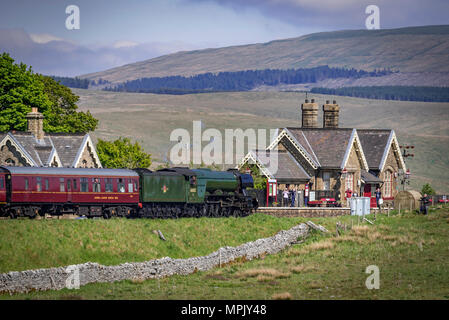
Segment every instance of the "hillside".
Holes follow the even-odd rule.
[[[94,138],[111,140],[121,136],[128,137],[141,143],[147,152],[151,153],[157,164],[165,161],[174,142],[169,141],[170,133],[177,128],[187,128],[191,133],[193,120],[202,120],[205,128],[217,128],[223,133],[224,129],[247,128],[276,128],[288,126],[300,126],[300,104],[305,98],[305,93],[295,92],[245,92],[175,95],[124,93],[74,89],[75,93],[80,96],[80,110],[89,109],[94,116],[100,120],[99,127],[93,134]],[[449,103],[436,103],[375,100],[345,97],[335,97],[341,107],[340,122],[341,127],[372,128],[392,128],[396,131],[400,144],[415,144],[415,158],[406,162],[412,173],[412,188],[420,188],[427,181],[440,192],[449,192],[449,157]],[[333,100],[335,96],[314,94],[315,99],[321,104],[326,100]],[[322,123],[322,115],[320,111],[318,123]]]
[[[210,72],[249,70],[270,68],[275,69],[302,68],[308,68],[326,65],[333,67],[352,67],[357,69],[370,70],[378,68],[389,68],[403,72],[449,72],[448,60],[449,52],[449,25],[437,26],[411,27],[395,29],[367,30],[352,30],[316,33],[296,38],[272,41],[267,43],[255,44],[191,51],[180,52],[126,65],[100,72],[80,76],[92,80],[104,79],[114,83],[146,77],[159,77],[175,75],[182,75],[186,76]]]

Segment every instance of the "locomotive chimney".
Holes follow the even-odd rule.
[[[323,105],[323,128],[338,128],[339,124],[339,106],[336,102],[336,100],[333,100],[333,104],[330,104],[329,101],[326,101],[326,104]]]
[[[305,103],[301,104],[302,116],[302,127],[305,128],[317,128],[318,124],[318,104],[314,102],[316,101],[312,98],[310,103],[306,98]]]
[[[44,117],[42,113],[38,112],[38,111],[37,107],[32,107],[32,111],[26,115],[27,123],[27,131],[33,133],[36,139],[40,140],[43,139],[44,135],[43,126],[43,121]]]

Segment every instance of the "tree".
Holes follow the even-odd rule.
[[[245,171],[249,169],[253,178],[254,184],[254,189],[261,190],[262,190],[266,189],[267,185],[267,180],[268,180],[261,172],[259,168],[256,164],[250,164],[246,163],[240,170],[240,172],[244,173]]]
[[[44,84],[44,91],[50,100],[51,101],[51,105],[49,109],[43,112],[45,117],[44,122],[44,131],[49,132],[83,132],[94,131],[98,124],[98,120],[93,117],[89,111],[85,113],[76,111],[78,107],[76,104],[79,100],[79,96],[73,94],[71,90],[48,76],[37,75]]]
[[[30,112],[32,107],[37,107],[40,112],[44,114],[44,131],[49,132],[84,132],[93,131],[97,127],[98,121],[88,112],[77,112],[77,107],[76,102],[80,99],[70,89],[62,85],[51,78],[35,73],[23,63],[15,64],[13,59],[6,53],[0,54],[0,131],[5,131],[14,130],[25,131],[27,127],[26,115]]]
[[[26,65],[22,63],[18,64],[14,64],[14,60],[6,53],[0,54],[0,131],[19,130],[24,132],[27,128],[26,114],[30,112],[32,107],[36,107],[42,112],[46,112],[50,107],[52,103],[44,91],[44,85],[32,72],[31,67],[28,69]]]
[[[435,195],[435,190],[431,187],[429,183],[425,183],[427,184],[423,185],[421,192],[423,194],[431,195]]]
[[[96,147],[99,158],[103,166],[107,168],[148,168],[151,164],[151,155],[144,152],[143,149],[137,141],[133,145],[129,138],[120,137],[120,138],[112,142],[99,139]]]

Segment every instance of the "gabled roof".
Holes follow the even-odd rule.
[[[356,130],[351,128],[293,128],[289,127],[285,129],[298,141],[302,141],[301,145],[309,154],[313,154],[313,156],[321,168],[342,168],[346,162],[348,156],[354,141],[358,142]],[[362,152],[362,161],[365,161]]]
[[[269,178],[275,178],[279,182],[300,182],[309,181],[311,178],[289,152],[278,150],[280,151],[260,150],[255,150],[248,153],[239,165],[239,169],[245,164],[253,161],[261,170],[264,175]]]
[[[0,144],[6,139],[9,140],[24,157],[30,165],[39,167],[41,166],[45,167],[50,166],[54,158],[62,167],[75,167],[77,160],[81,155],[87,141],[91,141],[89,134],[75,133],[47,133],[44,138],[39,140],[30,132],[22,132],[12,131],[7,133],[0,133]],[[102,166],[98,158],[97,160],[100,166]],[[93,155],[97,158],[95,150]]]
[[[370,169],[379,170],[381,166],[382,159],[386,149],[388,148],[389,138],[392,133],[392,129],[357,129],[359,137],[361,143]]]
[[[81,148],[86,135],[81,133],[79,134],[75,133],[67,134],[54,133],[50,133],[45,135],[50,137],[54,147],[64,167],[72,167],[74,160],[79,152],[81,152]]]
[[[390,129],[357,129],[358,134],[369,165],[369,168],[373,170],[378,170],[382,171],[384,167],[390,149],[392,149],[398,159],[401,169],[406,170],[406,167],[399,146],[394,130]]]

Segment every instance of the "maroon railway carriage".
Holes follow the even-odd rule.
[[[139,202],[139,177],[137,173],[131,170],[121,169],[95,169],[73,168],[23,167],[14,167],[0,166],[0,213],[14,218],[18,216],[27,216],[32,218],[37,215],[69,213],[91,217],[95,216],[108,218],[112,216],[127,216],[137,210]],[[4,182],[2,189],[2,178]]]

